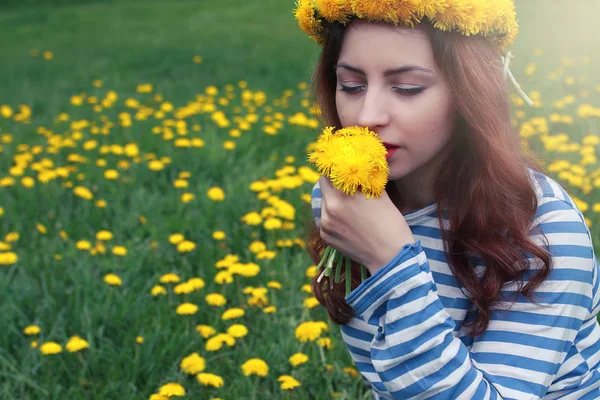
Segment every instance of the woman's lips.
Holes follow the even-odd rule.
[[[386,159],[390,159],[395,153],[399,148],[400,147],[388,147],[387,150]]]

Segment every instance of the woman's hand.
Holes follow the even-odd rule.
[[[336,189],[329,178],[322,176],[319,181],[322,196],[320,228],[321,238],[329,245],[355,261],[364,265],[372,275],[396,256],[405,244],[416,242],[409,227],[401,213],[392,202],[385,190],[380,198],[368,199],[359,190],[351,197]]]

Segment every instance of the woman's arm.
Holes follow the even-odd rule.
[[[484,399],[499,398],[538,399],[547,394],[557,372],[567,357],[577,352],[573,345],[580,328],[597,324],[592,305],[597,282],[598,265],[594,255],[589,231],[577,210],[563,200],[547,198],[548,202],[537,209],[542,211],[534,222],[547,235],[554,261],[554,268],[548,279],[539,286],[535,293],[543,299],[539,303],[552,306],[541,308],[521,297],[507,310],[493,309],[487,331],[474,339],[470,350],[453,334],[455,323],[442,304],[429,268],[429,262],[420,242],[406,245],[397,256],[365,281],[345,299],[354,310],[356,317],[380,326],[371,344],[371,356],[373,365],[384,385],[394,398]]]

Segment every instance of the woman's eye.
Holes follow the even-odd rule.
[[[358,91],[363,87],[361,86],[347,86],[342,84],[341,87],[340,92],[353,93],[357,92]]]
[[[425,87],[400,87],[396,86],[392,89],[404,95],[408,96],[415,95],[424,91]],[[342,84],[339,90],[341,92],[350,93],[354,93],[358,92],[362,90],[363,86],[348,86]]]
[[[422,92],[425,88],[423,87],[411,87],[407,88],[399,87],[394,87],[394,91],[395,90],[403,94],[404,95],[414,95]]]

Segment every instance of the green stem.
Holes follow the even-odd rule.
[[[336,284],[339,283],[340,279],[341,272],[342,266],[342,261],[343,261],[345,257],[343,256],[341,256],[339,261],[336,263],[335,278],[335,282]]]
[[[351,290],[351,266],[350,259],[348,258],[346,258],[346,277],[345,275],[346,281],[346,296],[348,296]]]
[[[335,259],[337,255],[337,250],[333,248],[331,254],[328,259],[326,264],[325,271],[325,276],[329,277],[330,275],[331,277],[332,268],[332,264]]]
[[[367,279],[367,270],[365,266],[363,265],[361,265],[361,282],[365,282],[363,281]]]

